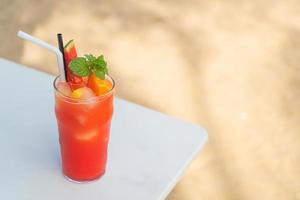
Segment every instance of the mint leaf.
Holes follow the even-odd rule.
[[[95,63],[96,59],[96,57],[95,57],[91,54],[87,54],[83,56],[86,58],[88,64],[92,64]]]
[[[103,55],[99,56],[95,59],[95,66],[96,64],[98,68],[99,67],[103,69],[107,66],[107,64],[104,59]]]
[[[95,75],[99,78],[103,80],[104,78],[105,80],[105,72],[102,70],[96,70],[95,73]]]
[[[108,74],[108,68],[106,66],[104,70],[105,74]]]
[[[85,58],[81,57],[77,57],[77,58],[72,60],[69,64],[69,67],[74,74],[82,77],[87,76],[88,76],[92,73],[91,72],[88,66]]]
[[[88,76],[92,73],[95,73],[96,76],[101,79],[105,79],[105,75],[108,74],[108,70],[106,60],[105,62],[104,57],[103,55],[96,57],[91,54],[87,54],[83,56],[85,57],[78,57],[71,61],[69,65],[70,70],[76,75],[81,76]]]

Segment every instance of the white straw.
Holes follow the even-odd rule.
[[[59,70],[60,75],[59,77],[61,82],[66,82],[65,77],[65,72],[64,67],[63,56],[59,49],[43,41],[28,34],[22,31],[18,31],[17,35],[22,38],[26,40],[30,41],[35,44],[47,49],[55,53],[57,57],[57,59]]]

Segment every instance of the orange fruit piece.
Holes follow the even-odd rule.
[[[103,80],[95,76],[97,75],[93,74],[89,77],[89,78],[87,86],[92,89],[97,96],[102,95],[106,93],[111,90],[112,86],[112,83],[108,80],[105,79]]]

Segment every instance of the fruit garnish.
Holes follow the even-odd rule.
[[[100,77],[99,79],[95,74],[92,74],[89,78],[87,86],[92,89],[97,96],[102,95],[106,93],[111,90],[112,86],[112,83],[108,80],[104,79],[103,81]]]
[[[87,87],[82,87],[80,88],[79,88],[75,90],[71,93],[71,97],[77,99],[87,99],[93,97],[95,97],[95,95],[92,89],[91,89]]]
[[[85,57],[78,57],[70,61],[69,67],[73,74],[74,74],[81,77],[86,77],[92,75],[90,74],[94,74],[99,78],[103,80],[105,79],[105,75],[109,73],[108,72],[107,64],[104,59],[103,55],[96,57],[90,54],[86,55],[83,56]]]
[[[77,58],[77,54],[74,41],[72,40],[71,40],[65,45],[64,50],[65,60],[67,68],[67,79],[69,84],[73,90],[81,87],[85,86],[87,82],[87,79],[83,77],[79,76],[78,76],[71,71],[73,70],[70,70],[70,62],[75,59]]]

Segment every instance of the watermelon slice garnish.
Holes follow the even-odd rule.
[[[87,77],[80,77],[72,73],[72,72],[69,67],[69,62],[77,57],[77,54],[74,41],[72,40],[71,40],[65,45],[64,50],[64,52],[65,60],[67,68],[67,80],[72,90],[74,90],[78,88],[86,86],[88,79]]]

